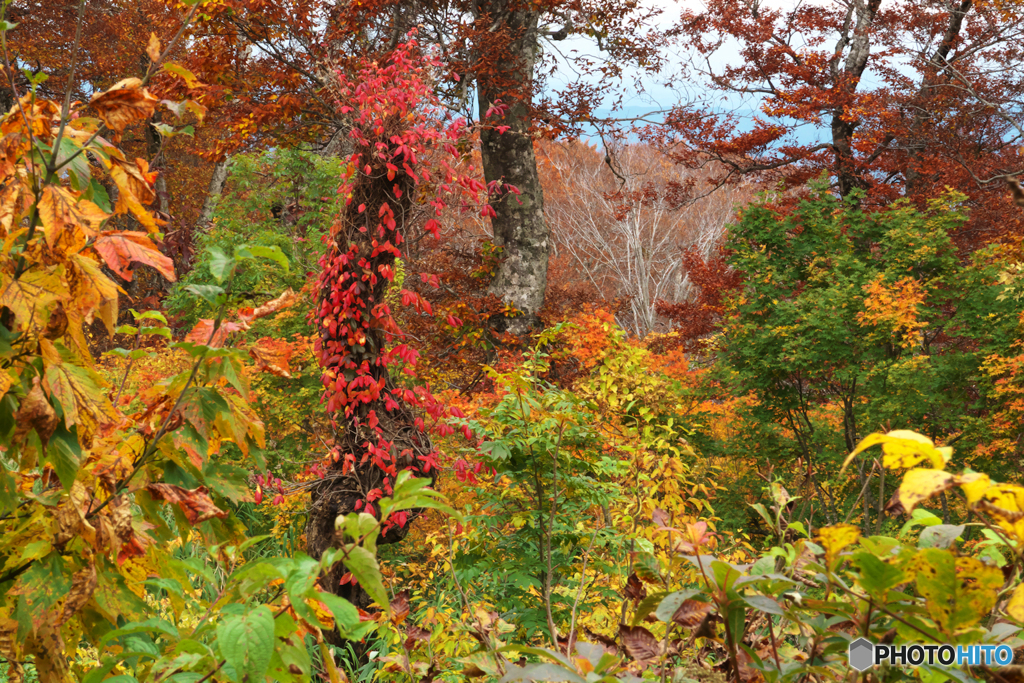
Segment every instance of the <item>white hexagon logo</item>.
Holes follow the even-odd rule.
[[[874,644],[863,637],[851,642],[848,649],[848,660],[851,667],[856,670],[861,672],[873,666],[874,662]]]

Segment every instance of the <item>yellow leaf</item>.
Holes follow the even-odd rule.
[[[66,253],[77,253],[85,244],[87,240],[95,235],[109,215],[91,201],[77,199],[68,189],[55,185],[47,185],[37,206],[47,245],[52,249],[60,244]]]
[[[921,468],[908,471],[898,491],[898,499],[908,513],[912,511],[918,504],[935,494],[950,489],[957,481],[955,476],[942,470]]]
[[[93,437],[101,427],[115,423],[121,418],[105,394],[102,378],[93,371],[65,363],[48,367],[45,376],[51,395],[59,400],[64,413],[65,424],[69,428],[78,424],[80,441],[86,446],[90,445]]]
[[[959,484],[967,499],[968,506],[972,506],[984,497],[985,494],[992,485],[992,481],[988,475],[976,473],[965,474],[960,477]]]
[[[936,448],[931,440],[924,436],[908,430],[895,430],[886,434],[874,433],[864,438],[844,462],[844,469],[855,456],[873,446],[881,444],[883,452],[883,466],[892,469],[900,469],[913,467],[926,461],[934,468],[938,469],[945,466],[952,454],[952,448]]]
[[[118,313],[118,286],[104,274],[97,262],[83,254],[75,254],[69,264],[68,279],[71,293],[80,307],[81,314],[87,321],[91,321],[93,313],[98,312],[110,334],[113,335]]]
[[[1024,583],[1016,587],[1006,607],[1007,613],[1014,619],[1018,621],[1024,621]]]
[[[23,331],[29,329],[36,331],[44,329],[54,303],[66,289],[57,272],[40,268],[34,268],[29,270],[16,280],[0,274],[0,306],[7,306],[15,315],[15,331]]]
[[[188,88],[193,88],[199,85],[199,79],[189,70],[179,64],[172,62],[168,62],[163,65],[163,71],[179,77],[184,80]],[[198,105],[204,113],[206,108]],[[196,111],[198,117],[202,119],[199,111]]]
[[[845,547],[859,540],[861,533],[859,528],[853,525],[838,525],[820,529],[820,541],[825,550],[827,563],[831,565],[832,562]]]
[[[157,37],[155,33],[151,33],[147,48],[147,54],[151,61],[155,62],[159,59],[161,52],[161,46],[159,38]]]
[[[156,196],[153,185],[156,173],[149,173],[147,163],[143,160],[139,159],[133,164],[114,159],[109,165],[110,174],[118,188],[118,197],[114,209],[115,214],[131,213],[149,232],[157,232],[162,221],[158,221],[143,205],[152,203]]]
[[[0,191],[0,225],[5,236],[11,230],[12,226],[18,224],[24,215],[28,214],[33,198],[30,189],[21,182],[8,182],[8,184]]]

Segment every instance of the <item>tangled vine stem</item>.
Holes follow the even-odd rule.
[[[313,316],[319,334],[314,349],[322,368],[323,399],[337,435],[326,462],[322,464],[323,479],[311,489],[311,508],[306,530],[310,554],[316,558],[336,543],[335,518],[356,510],[377,515],[376,500],[389,495],[398,472],[411,469],[418,476],[436,479],[440,455],[431,440],[431,433],[451,434],[446,418],[463,416],[457,410],[444,407],[425,386],[407,386],[394,379],[392,369],[400,366],[403,373],[414,377],[417,352],[405,343],[385,296],[395,277],[395,259],[402,255],[403,233],[416,197],[427,195],[435,215],[424,227],[436,237],[440,234],[437,219],[450,198],[458,195],[464,204],[476,203],[487,188],[482,182],[456,172],[454,166],[462,159],[456,144],[468,133],[463,120],[445,126],[431,89],[429,71],[437,65],[420,55],[412,33],[385,61],[366,63],[352,80],[340,74],[336,96],[342,112],[353,117],[352,138],[354,151],[349,158],[349,170],[339,191],[347,196],[345,206],[332,229],[330,248],[320,261],[319,296]],[[347,581],[345,568],[337,567],[326,578],[325,586],[361,606],[369,605],[367,595]],[[403,510],[384,522],[381,543],[397,542],[406,535],[411,515]],[[431,314],[430,304],[413,291],[401,290],[401,304]],[[423,274],[423,280],[437,285],[436,277]]]

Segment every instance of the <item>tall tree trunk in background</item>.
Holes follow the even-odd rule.
[[[208,189],[207,195],[196,224],[197,228],[202,229],[209,225],[212,219],[216,204],[222,192],[227,179],[230,161],[230,155],[215,165]]]
[[[871,31],[881,0],[854,0],[850,5],[830,67],[833,83],[855,91],[866,67],[871,50]],[[832,144],[836,159],[835,168],[838,193],[845,198],[854,188],[867,188],[861,169],[857,168],[853,154],[852,143],[854,132],[860,120],[850,120],[844,108],[840,107],[834,111],[831,122]],[[849,51],[840,73],[839,58],[847,47]]]
[[[537,316],[543,304],[547,280],[550,233],[543,212],[543,194],[539,179],[531,133],[531,101],[535,64],[538,51],[537,36],[539,14],[516,0],[483,0],[478,7],[478,18],[500,30],[507,41],[507,58],[488,63],[477,73],[478,95],[482,127],[481,148],[484,175],[487,182],[507,183],[517,188],[520,194],[500,190],[491,196],[490,203],[496,215],[492,219],[495,246],[501,247],[502,262],[490,287],[491,293],[523,312],[525,316],[507,319],[505,326],[514,332],[523,333],[537,322]],[[486,115],[499,100],[506,107],[501,114]],[[498,126],[509,127],[499,133]]]

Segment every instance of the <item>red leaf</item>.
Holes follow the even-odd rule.
[[[396,623],[400,623],[409,615],[409,592],[406,590],[398,594],[390,603],[390,607],[392,615],[392,620]]]

